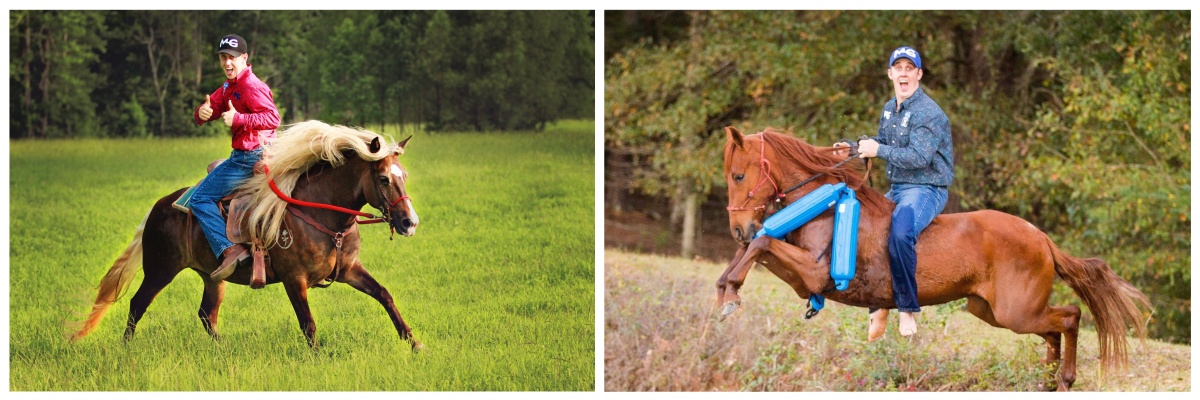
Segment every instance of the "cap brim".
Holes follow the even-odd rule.
[[[243,53],[233,49],[223,49],[218,51],[218,53],[222,53],[229,54],[236,57],[241,55],[245,53]]]
[[[902,59],[906,59],[913,63],[918,69],[922,68],[916,60],[912,58],[905,56],[899,56],[889,64],[889,67],[895,65],[897,61],[901,60]]]

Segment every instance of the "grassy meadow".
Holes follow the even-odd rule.
[[[742,307],[723,322],[717,322],[715,283],[726,265],[606,249],[605,254],[604,390],[614,391],[1038,391],[1047,379],[1046,367],[1039,361],[1046,351],[1042,338],[992,327],[963,310],[963,301],[923,308],[918,334],[911,340],[898,335],[896,312],[891,314],[885,339],[867,343],[868,310],[831,302],[812,320],[802,318],[808,306],[781,280],[761,267],[752,270],[741,290]],[[1191,391],[1191,346],[1147,340],[1146,347],[1131,337],[1128,369],[1100,375],[1097,335],[1090,324],[1080,329],[1075,391]]]
[[[160,197],[202,179],[208,162],[229,156],[229,138],[114,140],[10,141],[10,391],[593,391],[595,362],[594,290],[594,122],[567,120],[539,133],[417,133],[400,160],[409,171],[408,189],[422,221],[415,236],[390,240],[384,224],[361,226],[362,261],[375,278],[390,291],[402,316],[427,348],[413,355],[407,342],[400,340],[382,307],[375,300],[343,284],[308,291],[321,350],[308,349],[282,284],[251,291],[248,286],[228,285],[221,311],[219,343],[208,338],[197,317],[203,280],[187,269],[162,291],[139,324],[136,337],[127,344],[121,341],[130,298],[142,279],[140,272],[97,330],[76,344],[66,342],[64,321],[80,319],[90,304],[100,279],[127,244],[148,208]],[[394,127],[383,133],[403,140]]]

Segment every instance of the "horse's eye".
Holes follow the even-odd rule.
[[[735,183],[736,182],[740,182],[744,180],[744,174],[738,174],[734,176]]]
[[[381,176],[378,178],[381,185],[386,185],[390,184],[390,180],[389,177],[385,176]]]

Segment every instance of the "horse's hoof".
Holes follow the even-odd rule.
[[[724,321],[726,317],[730,315],[737,310],[740,305],[740,300],[736,301],[726,302],[722,308],[721,312],[718,318],[718,322]]]
[[[424,345],[420,342],[416,340],[412,340],[412,350],[414,354],[417,354],[424,350]]]

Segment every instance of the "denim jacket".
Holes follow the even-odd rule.
[[[924,93],[923,88],[918,88],[911,97],[903,102],[901,110],[897,111],[895,97],[886,103],[879,124],[878,136],[872,138],[880,144],[877,156],[887,161],[886,174],[891,183],[921,184],[945,187],[950,185],[954,177],[953,156],[951,130],[948,118],[939,106]]]

